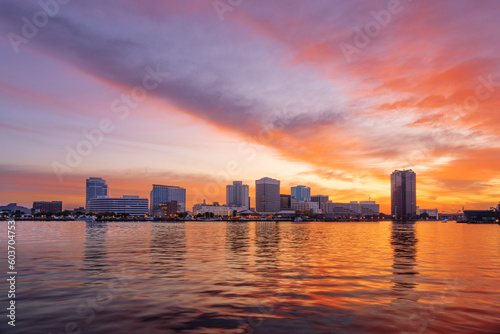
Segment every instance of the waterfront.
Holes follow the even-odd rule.
[[[395,223],[385,221],[348,223],[202,222],[170,223],[143,222],[103,223],[68,222],[18,222],[16,227],[18,283],[16,328],[8,327],[5,318],[0,324],[1,333],[64,333],[69,327],[82,333],[292,333],[500,333],[500,319],[498,315],[500,270],[500,225],[473,225],[435,222]],[[7,243],[6,222],[0,222],[2,249]],[[2,310],[6,308],[6,295],[0,297]],[[6,258],[2,256],[2,267],[6,269]]]

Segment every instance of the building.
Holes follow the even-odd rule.
[[[159,205],[169,203],[167,202],[177,201],[178,205],[177,211],[182,212],[186,212],[186,189],[177,186],[159,185],[154,184],[152,189],[150,193],[150,211],[153,212],[159,209]]]
[[[292,202],[307,202],[311,201],[311,191],[310,187],[308,187],[301,185],[299,185],[295,187],[291,187],[291,198]]]
[[[111,198],[107,196],[98,196],[100,197],[91,198],[89,202],[88,211],[92,213],[101,213],[112,212],[118,214],[127,214],[131,216],[144,216],[148,211],[148,198],[139,198],[139,196],[124,196],[121,198]]]
[[[281,194],[280,197],[280,205],[281,209],[290,209],[291,207],[291,195]]]
[[[421,209],[417,208],[417,215],[428,214],[429,217],[435,219],[439,219],[439,214],[438,209]]]
[[[323,203],[325,203],[329,201],[329,196],[327,195],[313,195],[315,196],[311,196],[311,202],[315,202],[319,203],[319,207],[322,208]]]
[[[267,177],[255,181],[256,187],[256,212],[276,212],[280,211],[280,181]]]
[[[377,217],[380,213],[380,206],[378,203],[377,205],[375,201],[362,201],[358,204],[360,205],[361,216],[363,217],[376,215]]]
[[[154,212],[154,217],[157,218],[164,218],[162,219],[168,218],[172,218],[176,216],[177,214],[178,205],[177,201],[172,201],[165,204],[160,204],[158,209]]]
[[[247,208],[251,208],[250,207],[249,186],[242,184],[242,181],[233,181],[233,185],[226,185],[226,205],[231,206],[242,206]]]
[[[312,211],[312,213],[316,213],[317,214],[321,213],[320,207],[318,202],[292,202],[291,205],[292,210],[304,212]]]
[[[391,176],[391,212],[395,219],[410,219],[416,216],[416,174],[411,170],[395,170]]]
[[[322,210],[326,218],[345,218],[343,219],[356,218],[378,215],[380,214],[380,209],[379,205],[374,201],[363,201],[358,203],[357,201],[352,201],[349,203],[335,203],[329,202],[323,203]]]
[[[62,201],[54,201],[50,202],[42,201],[36,201],[38,202],[33,202],[33,208],[35,213],[49,213],[47,212],[53,213],[57,213],[62,212]]]
[[[27,208],[22,206],[18,206],[17,203],[11,203],[5,206],[0,206],[0,212],[4,212],[8,214],[13,214],[19,211],[20,212],[23,214],[31,214],[31,210]]]
[[[465,220],[471,222],[499,222],[500,220],[500,203],[496,208],[492,208],[489,210],[465,210],[463,211],[464,217]]]
[[[88,204],[91,198],[95,198],[99,196],[107,196],[108,194],[108,188],[105,180],[101,178],[91,177],[86,180],[86,208],[88,208]]]
[[[209,213],[213,213],[215,217],[216,216],[220,216],[225,217],[233,216],[234,211],[239,212],[243,212],[249,209],[245,206],[237,206],[219,205],[216,201],[212,204],[206,204],[205,202],[201,204],[195,204],[193,207],[193,215]]]

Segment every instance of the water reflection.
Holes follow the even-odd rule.
[[[249,266],[249,251],[250,247],[249,224],[247,223],[238,223],[228,222],[226,225],[226,245],[227,261],[231,269],[242,270]]]
[[[408,292],[408,291],[416,288],[417,284],[416,277],[419,273],[415,268],[417,264],[416,256],[417,250],[417,243],[418,241],[415,234],[415,223],[407,223],[393,222],[392,227],[391,244],[394,251],[394,262],[392,267],[394,276],[393,281],[394,285],[392,290],[399,292]],[[407,294],[405,296],[399,298],[408,298]]]
[[[182,270],[185,264],[186,246],[186,238],[185,225],[182,223],[157,223],[152,225],[151,232],[151,247],[150,251],[152,264],[156,265],[160,265],[161,271],[157,271],[156,274],[163,275],[168,272],[170,277],[183,277]]]
[[[278,269],[278,260],[280,247],[280,237],[279,224],[274,222],[255,222],[255,233],[256,257],[255,261],[259,269],[266,271]]]
[[[108,263],[106,251],[105,247],[106,243],[106,237],[108,229],[108,224],[101,222],[86,222],[85,227],[85,237],[84,266],[83,270],[100,271],[106,271],[105,268]]]

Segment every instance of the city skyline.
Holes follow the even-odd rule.
[[[248,184],[264,175],[284,181],[283,188],[302,183],[339,201],[377,199],[383,212],[390,209],[390,187],[386,176],[395,169],[413,169],[419,174],[419,205],[452,212],[465,207],[475,209],[493,206],[499,199],[500,139],[498,135],[500,93],[495,22],[496,2],[455,1],[453,6],[443,3],[398,2],[393,9],[387,1],[307,3],[281,0],[263,10],[258,4],[246,1],[222,14],[209,2],[192,1],[118,5],[113,3],[99,4],[103,11],[94,11],[89,3],[60,5],[56,14],[27,38],[24,17],[29,21],[42,9],[37,2],[4,1],[0,6],[0,52],[5,68],[0,81],[0,98],[3,104],[0,136],[5,145],[0,166],[0,203],[62,200],[68,208],[85,205],[79,183],[90,175],[99,175],[114,184],[110,195],[132,194],[147,198],[149,184],[166,181],[192,190],[187,200],[188,207],[204,198],[224,202],[226,182],[236,178]],[[98,25],[104,12],[117,13]],[[29,81],[18,73],[30,73]],[[279,8],[288,8],[286,16]]]

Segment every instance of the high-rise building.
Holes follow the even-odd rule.
[[[248,209],[250,206],[249,190],[249,186],[242,184],[242,181],[233,181],[233,185],[226,185],[226,206],[242,206]]]
[[[54,201],[50,202],[40,201],[36,201],[38,202],[33,202],[33,208],[35,212],[39,212],[43,213],[47,212],[56,213],[62,212],[62,201]]]
[[[278,212],[280,209],[280,181],[267,177],[255,181],[256,187],[256,212]]]
[[[417,207],[416,204],[416,174],[411,170],[395,170],[391,176],[391,205],[392,215],[397,219],[410,219],[416,216]]]
[[[291,187],[291,196],[292,202],[307,202],[311,201],[311,191],[310,187],[308,187],[301,185],[299,185],[295,187]]]
[[[150,193],[150,211],[153,212],[159,209],[159,205],[169,203],[167,202],[177,201],[178,207],[178,212],[184,212],[186,205],[186,189],[177,186],[159,185],[154,184],[151,192]]]
[[[117,214],[128,214],[132,216],[142,216],[146,214],[148,210],[148,198],[139,198],[139,196],[124,196],[121,198],[111,198],[107,196],[99,196],[94,198],[90,199],[87,210],[92,213],[100,213],[113,212]]]
[[[280,202],[281,209],[290,209],[291,207],[291,195],[283,194],[280,195],[281,204]]]
[[[88,204],[91,198],[95,198],[99,196],[107,196],[108,194],[108,188],[105,180],[101,178],[91,177],[86,180],[86,207],[88,210]]]
[[[311,202],[315,202],[319,203],[319,207],[321,208],[323,204],[329,201],[329,196],[327,195],[313,195],[315,196],[311,196]]]

